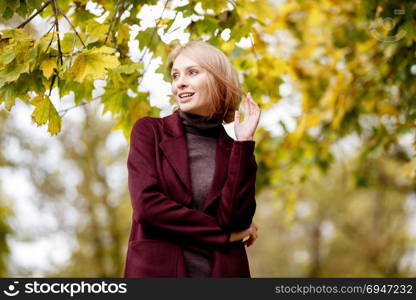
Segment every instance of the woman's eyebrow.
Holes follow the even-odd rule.
[[[184,69],[186,70],[191,68],[200,67],[197,65],[192,65],[194,66],[189,66]],[[173,68],[172,67],[172,71],[176,71],[179,69]]]

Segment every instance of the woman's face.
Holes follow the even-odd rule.
[[[172,92],[181,111],[187,112],[204,116],[208,116],[211,108],[210,107],[207,93],[208,89],[208,74],[206,70],[199,66],[196,62],[184,55],[180,54],[175,60],[171,70],[172,80]]]

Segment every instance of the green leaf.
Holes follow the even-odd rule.
[[[111,86],[105,88],[105,92],[101,97],[101,103],[104,104],[103,114],[104,114],[109,111],[113,114],[117,114],[128,108],[129,102],[132,98],[130,98],[127,94],[127,90],[125,89],[114,88]]]
[[[26,73],[22,74],[17,81],[12,83],[15,87],[16,91],[18,91],[19,97],[23,102],[29,99],[28,92],[32,91],[38,94],[44,92],[48,87],[49,89],[50,82],[46,80],[39,69],[37,69],[30,73]]]
[[[64,37],[61,41],[61,48],[63,53],[72,53],[72,51],[74,44],[74,37],[75,39],[75,51],[78,49],[83,49],[84,47],[79,38],[72,32],[69,32],[64,35]],[[92,42],[94,42],[98,39],[92,38],[88,38],[86,34],[82,32],[78,32],[79,35],[86,46]]]
[[[33,121],[39,126],[40,126],[49,122],[48,126],[48,130],[52,136],[56,134],[61,130],[61,119],[56,109],[50,100],[48,96],[44,94],[40,94],[31,100],[30,103],[35,106],[35,108],[31,116]]]
[[[116,68],[113,69],[113,72],[123,73],[126,74],[131,74],[134,72],[140,72],[143,68],[143,64],[141,63],[130,63],[132,64],[127,64],[121,65]]]
[[[13,84],[9,84],[0,88],[0,104],[4,102],[7,110],[10,111],[12,107],[13,107],[15,103],[15,99],[17,98],[17,94],[16,92]]]
[[[0,66],[2,65],[6,65],[13,61],[16,56],[14,52],[6,52],[1,55],[0,56]]]
[[[43,53],[46,49],[48,46],[50,42],[53,37],[53,33],[51,32],[47,34],[46,34],[39,39],[36,40],[34,44],[34,48],[36,48],[38,52],[39,53]]]
[[[20,1],[18,0],[10,0],[6,1],[1,1],[2,8],[1,6],[2,12],[4,12],[6,8],[7,8],[13,12],[17,10],[18,9],[20,5]]]
[[[156,73],[160,73],[163,74],[163,80],[167,82],[170,82],[172,80],[171,75],[171,73],[168,67],[165,63],[161,63],[157,69],[155,71]]]
[[[205,18],[191,23],[189,27],[188,27],[190,32],[195,36],[201,36],[205,34],[209,34],[214,35],[215,32],[218,28],[218,22],[219,21],[214,18],[209,16],[205,16]]]
[[[248,36],[248,35],[253,29],[253,24],[256,23],[256,19],[251,17],[245,20],[244,19],[244,24],[240,24],[241,26],[234,28],[235,29],[231,31],[230,38],[235,40],[238,41],[242,38]]]
[[[29,13],[27,5],[26,0],[20,0],[20,5],[18,9],[14,11],[17,13],[17,14],[23,17],[27,16]]]
[[[75,104],[78,105],[84,100],[89,101],[87,102],[91,101],[92,97],[92,92],[94,88],[93,81],[94,80],[85,80],[81,83],[75,81],[71,78],[59,81],[59,93],[60,97],[62,97],[72,91],[74,92],[75,99]]]
[[[13,10],[11,10],[8,6],[4,11],[2,17],[6,20],[11,19],[14,13],[13,14]]]
[[[5,83],[12,82],[18,79],[20,75],[20,74],[29,72],[29,63],[26,62],[25,64],[15,64],[7,65],[7,66],[4,70],[0,72],[0,87],[4,85]]]
[[[157,42],[158,35],[157,32],[153,32],[155,31],[155,28],[154,27],[150,27],[146,29],[137,33],[136,39],[140,42],[139,43],[138,47],[142,52],[144,48],[149,46],[151,41],[151,43],[153,43]],[[152,37],[153,35],[153,39]],[[152,38],[152,42],[151,40]]]
[[[0,32],[2,40],[3,39],[9,38],[13,39],[17,41],[31,41],[32,39],[31,35],[25,32],[22,28],[17,28],[19,29],[11,29],[1,30]]]
[[[199,15],[198,14],[191,5],[187,4],[186,5],[175,8],[176,11],[178,12],[182,12],[184,18],[189,17],[194,14],[197,15]]]
[[[26,3],[26,4],[28,8],[29,12],[31,12],[35,9],[37,9],[41,7],[41,6],[44,1],[45,0],[27,0]]]
[[[227,1],[219,0],[211,0],[209,1],[201,1],[202,8],[205,10],[211,9],[215,12],[213,13],[218,13],[227,8]]]

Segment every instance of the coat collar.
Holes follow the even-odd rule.
[[[188,151],[185,130],[178,111],[168,116],[162,118],[162,124],[165,137],[160,144],[160,147],[180,179],[188,191],[190,196],[192,195],[190,175],[190,171]],[[223,126],[221,128],[216,148],[216,152],[215,169],[211,187],[206,201],[203,210],[206,210],[214,201],[221,192],[221,190],[227,178],[228,167],[228,163],[233,143],[233,139],[228,136]],[[191,197],[185,200],[185,204],[189,204]]]

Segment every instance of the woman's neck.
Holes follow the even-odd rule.
[[[179,114],[181,118],[185,128],[187,132],[195,133],[201,135],[213,135],[217,134],[219,129],[220,129],[223,122],[222,116],[215,116],[211,118],[209,117],[191,113],[179,110]]]

